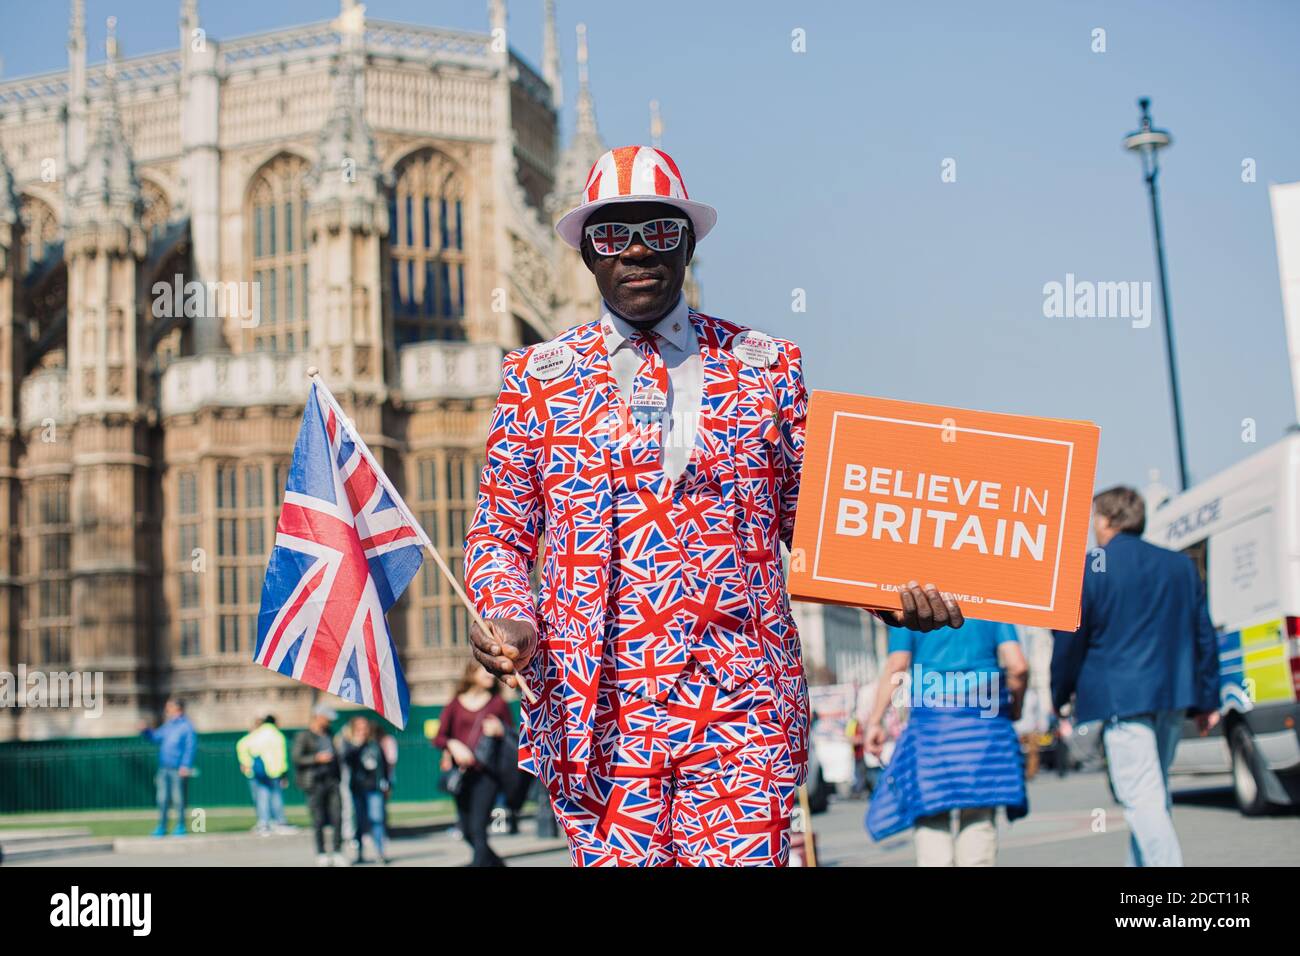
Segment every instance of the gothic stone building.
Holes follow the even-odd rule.
[[[335,20],[225,42],[205,34],[195,0],[180,3],[180,48],[148,57],[119,57],[111,20],[105,62],[88,66],[83,0],[73,0],[66,71],[0,83],[0,670],[103,672],[105,707],[98,721],[72,709],[0,711],[0,739],[130,733],[172,693],[185,696],[201,729],[237,728],[268,708],[292,724],[305,721],[313,691],[251,664],[261,583],[312,364],[317,366],[452,567],[458,570],[503,353],[595,316],[595,289],[576,255],[557,241],[550,226],[576,196],[601,144],[586,79],[584,34],[579,26],[577,128],[566,151],[558,148],[559,71],[553,2],[545,2],[544,67],[539,74],[508,46],[504,0],[489,0],[487,34],[374,21],[349,0]],[[466,660],[467,616],[430,562],[389,617],[415,703],[442,703]]]

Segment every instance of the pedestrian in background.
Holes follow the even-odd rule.
[[[519,738],[509,714],[509,705],[504,702],[508,717],[501,722],[502,734],[484,736],[485,743],[476,750],[476,759],[481,763],[485,763],[489,773],[496,778],[498,789],[498,802],[505,810],[507,834],[516,835],[520,834],[520,821],[524,805],[527,801],[536,778],[519,768]],[[495,812],[495,808],[490,815],[490,821]]]
[[[850,717],[846,725],[845,735],[852,748],[853,760],[853,777],[850,794],[851,798],[860,798],[865,796],[868,788],[865,758],[865,729],[863,723],[856,714]]]
[[[158,745],[158,767],[155,777],[155,792],[160,821],[151,835],[164,838],[168,831],[169,809],[174,806],[176,810],[176,820],[172,836],[182,836],[186,834],[185,814],[187,802],[187,786],[193,770],[197,747],[197,733],[186,715],[184,701],[174,697],[167,700],[164,709],[164,721],[156,730],[142,724],[141,735]]]
[[[363,838],[369,834],[379,860],[385,864],[389,864],[384,816],[384,805],[389,785],[389,768],[383,749],[375,736],[371,722],[358,715],[350,721],[348,738],[344,743],[341,753],[342,762],[347,769],[349,787],[356,820],[355,844],[356,848],[355,864],[365,863]]]
[[[1216,632],[1209,617],[1204,584],[1192,559],[1144,541],[1145,502],[1133,488],[1118,486],[1099,493],[1093,500],[1093,529],[1101,554],[1092,556],[1085,571],[1080,628],[1072,632],[1057,631],[1051,667],[1053,706],[1060,716],[1074,696],[1073,725],[1103,720],[1103,741],[1116,799],[1123,805],[1130,832],[1128,863],[1134,866],[1182,866],[1182,853],[1172,819],[1168,775],[1180,737],[1184,716],[1194,718],[1203,737],[1219,722],[1219,667]]]
[[[236,744],[236,751],[242,772],[249,781],[257,819],[252,831],[264,836],[276,832],[293,832],[297,829],[287,824],[283,800],[283,788],[287,785],[288,753],[287,742],[272,714],[255,721],[252,731],[239,739]]]
[[[1049,720],[1049,729],[1054,741],[1054,755],[1055,767],[1058,778],[1064,779],[1070,770],[1073,759],[1070,751],[1069,740],[1073,730],[1071,722],[1067,719],[1061,717],[1054,712]]]
[[[395,736],[387,731],[380,723],[376,722],[374,726],[376,734],[388,766],[388,787],[385,792],[384,809],[384,828],[386,834],[391,834],[391,829],[389,823],[388,810],[395,785],[395,771],[399,753],[398,741]]]
[[[262,718],[254,718],[249,732],[237,740],[235,747],[237,759],[241,772],[249,782],[250,793],[255,811],[255,823],[251,831],[260,835],[267,835],[270,831],[267,815],[269,803],[260,790],[258,776],[265,777],[264,765],[260,759],[254,758],[250,752],[250,741],[263,722]]]
[[[1047,725],[1046,719],[1042,712],[1039,691],[1031,686],[1025,691],[1024,701],[1019,719],[1015,721],[1014,728],[1021,745],[1025,766],[1025,777],[1027,781],[1034,779],[1042,765],[1042,751]]]
[[[896,684],[911,671],[911,714],[868,808],[867,826],[876,841],[913,827],[918,866],[993,866],[997,858],[996,807],[1005,806],[1010,820],[1028,812],[1020,744],[1012,724],[1019,717],[1029,672],[1014,626],[970,619],[960,632],[947,628],[925,633],[891,627],[887,662],[874,698],[866,732],[866,747],[874,756],[882,755],[887,738],[883,718]],[[957,836],[952,831],[954,814],[957,818]]]
[[[342,829],[344,841],[350,843],[356,839],[358,830],[358,820],[350,785],[349,769],[345,762],[340,762],[341,779],[340,788]],[[334,748],[340,757],[353,742],[353,724],[349,719],[333,737]]]
[[[348,866],[342,851],[343,841],[340,801],[340,763],[329,729],[338,714],[327,704],[318,704],[313,710],[308,729],[302,731],[295,737],[292,753],[297,785],[305,795],[312,822],[318,866]],[[332,830],[332,857],[326,854],[325,827]]]
[[[487,842],[492,810],[500,787],[498,780],[476,755],[484,738],[502,737],[511,721],[509,709],[500,696],[496,678],[478,663],[472,661],[467,667],[452,699],[443,710],[433,745],[443,750],[440,766],[456,802],[459,826],[465,839],[473,849],[472,867],[493,867],[506,865]]]

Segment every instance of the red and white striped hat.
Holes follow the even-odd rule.
[[[580,248],[583,229],[588,217],[600,207],[615,203],[655,201],[669,205],[684,212],[692,223],[696,240],[702,239],[716,223],[717,211],[712,206],[689,199],[679,168],[671,156],[662,150],[646,146],[626,146],[609,150],[601,156],[591,168],[583,191],[581,204],[564,215],[556,224],[556,231],[565,242],[575,249]]]

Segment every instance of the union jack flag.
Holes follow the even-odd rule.
[[[326,388],[314,382],[305,409],[288,476],[273,549],[264,581],[254,660],[262,666],[371,709],[401,728],[408,719],[409,694],[385,615],[423,564],[422,543],[428,540]]]

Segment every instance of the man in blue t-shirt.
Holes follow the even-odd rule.
[[[975,707],[987,713],[999,709],[1004,679],[1013,720],[1018,718],[1027,681],[1027,671],[1016,628],[1010,624],[969,619],[960,631],[945,628],[925,633],[901,628],[889,628],[887,669],[892,690],[901,682],[900,673],[910,670],[911,684],[910,697],[913,705]]]
[[[156,798],[160,816],[158,825],[152,836],[161,837],[167,834],[169,807],[174,804],[177,811],[175,827],[172,832],[174,836],[182,836],[186,834],[185,815],[187,782],[192,773],[197,747],[197,733],[186,715],[183,701],[173,697],[166,702],[164,710],[164,722],[156,730],[143,725],[141,734],[159,746],[159,768],[155,778]]]
[[[919,717],[914,717],[900,740],[885,774],[885,785],[869,810],[868,825],[877,840],[906,825],[913,826],[919,866],[992,866],[997,856],[996,806],[1007,806],[1009,819],[1026,812],[1022,765],[1011,722],[1019,717],[1029,673],[1015,626],[968,618],[961,629],[942,628],[929,632],[890,628],[889,651],[868,722],[866,737],[867,750],[879,758],[887,738],[882,719],[891,701],[900,709],[905,701],[895,699],[905,673],[911,672],[907,705],[926,716],[931,729],[915,732]],[[957,816],[957,835],[952,834],[953,815]],[[935,730],[934,720],[944,722]]]

